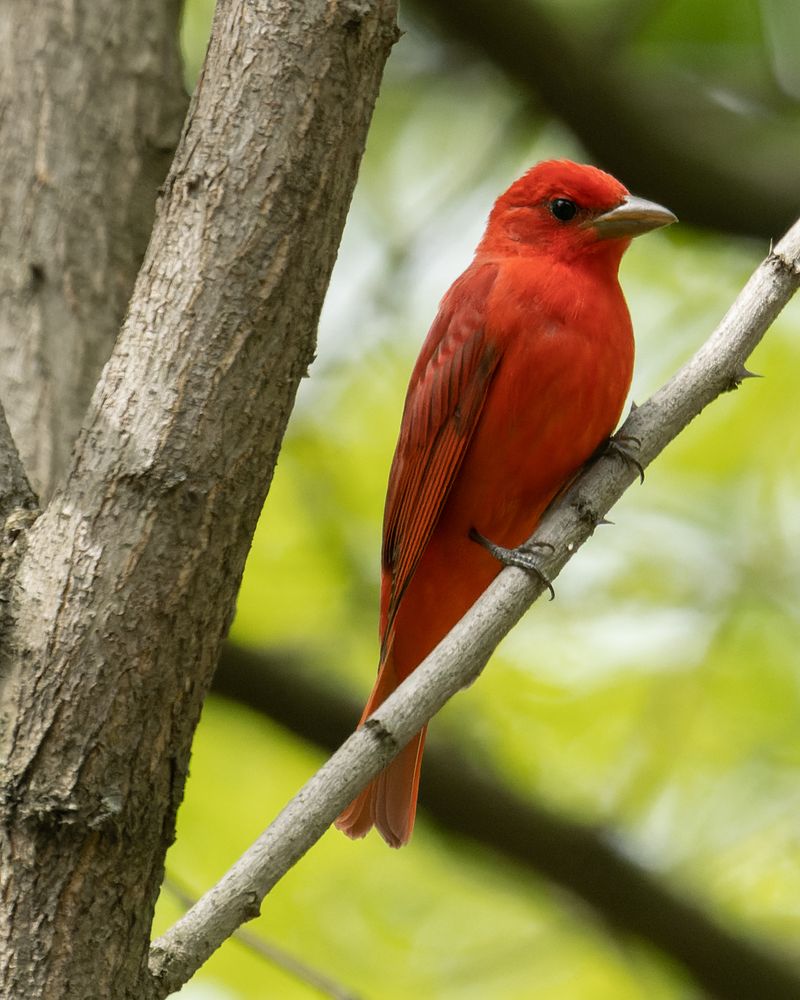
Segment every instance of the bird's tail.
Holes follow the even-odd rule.
[[[335,822],[337,828],[353,839],[362,838],[374,825],[389,846],[397,848],[408,842],[414,827],[422,757],[427,727],[424,727],[399,754],[353,801],[339,816]],[[398,684],[390,651],[381,665],[376,682],[361,719],[359,725],[394,691]]]

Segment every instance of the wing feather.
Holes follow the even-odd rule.
[[[399,604],[437,522],[473,434],[500,357],[499,348],[487,338],[483,323],[485,301],[497,274],[497,266],[489,264],[467,271],[446,296],[410,379],[399,439],[390,475],[384,518],[383,562],[384,584],[381,621],[381,644],[386,645]]]

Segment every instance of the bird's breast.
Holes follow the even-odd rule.
[[[526,294],[526,286],[508,289],[496,286],[497,302],[489,304],[490,336],[495,329],[502,355],[474,435],[443,515],[458,532],[473,526],[497,543],[515,546],[527,538],[552,498],[614,430],[628,394],[633,366],[633,339],[628,311],[616,281],[602,286],[598,295],[585,286],[580,295],[547,298],[548,288],[539,284],[533,294]]]

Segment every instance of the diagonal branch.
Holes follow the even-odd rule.
[[[800,976],[760,941],[725,927],[707,910],[673,888],[658,874],[634,860],[611,830],[581,823],[555,812],[508,787],[498,775],[477,766],[453,744],[446,744],[434,734],[427,745],[419,799],[430,818],[458,837],[468,837],[485,848],[570,891],[587,904],[603,924],[646,940],[668,955],[680,957],[697,980],[707,982],[712,968],[720,991],[719,976],[728,976],[723,995],[734,996],[736,984],[750,988],[750,995],[783,996],[800,994]],[[349,734],[362,706],[288,655],[277,656],[228,644],[224,648],[213,686],[218,694],[260,711],[298,735],[333,752]]]
[[[151,969],[164,997],[184,983],[217,947],[243,922],[256,916],[265,895],[320,837],[340,811],[453,695],[477,677],[496,646],[541,593],[544,585],[519,569],[506,568],[435,650],[314,775],[260,837],[211,890],[151,948]],[[640,442],[638,459],[644,467],[710,402],[745,378],[744,362],[800,283],[800,224],[799,220],[756,270],[712,336],[686,365],[644,405],[632,412],[620,433]],[[594,527],[637,476],[634,468],[611,453],[591,465],[547,514],[535,538],[553,546],[553,555],[541,561],[543,570],[552,580],[592,533]],[[751,997],[753,991],[736,985],[716,963],[700,963],[689,939],[672,952],[710,992],[725,991],[728,997]],[[769,993],[773,998],[798,996],[798,981],[789,974]]]
[[[234,933],[234,940],[269,963],[305,985],[312,991],[333,1000],[361,1000],[360,996],[328,975],[275,944],[245,930],[239,929]],[[184,910],[188,910],[195,902],[195,898],[169,874],[164,880],[163,887],[179,904]]]

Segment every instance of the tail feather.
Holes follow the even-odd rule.
[[[340,815],[335,822],[336,827],[353,839],[363,838],[374,825],[388,845],[397,848],[409,842],[414,826],[422,758],[427,726],[410,741],[400,753],[356,798]]]
[[[414,828],[423,751],[427,728],[425,726],[410,742],[380,775],[375,779],[377,786],[374,799],[373,822],[386,843],[395,848],[402,846],[409,841]]]
[[[353,801],[339,816],[335,822],[336,827],[353,839],[363,838],[374,825],[385,841],[392,847],[400,847],[410,840],[414,824],[423,750],[427,728],[425,726],[400,753]],[[398,683],[390,652],[381,665],[376,682],[361,719],[359,725],[396,689]]]
[[[376,789],[376,782],[372,781],[337,818],[334,825],[352,839],[359,839],[364,838],[374,824],[374,796]]]

